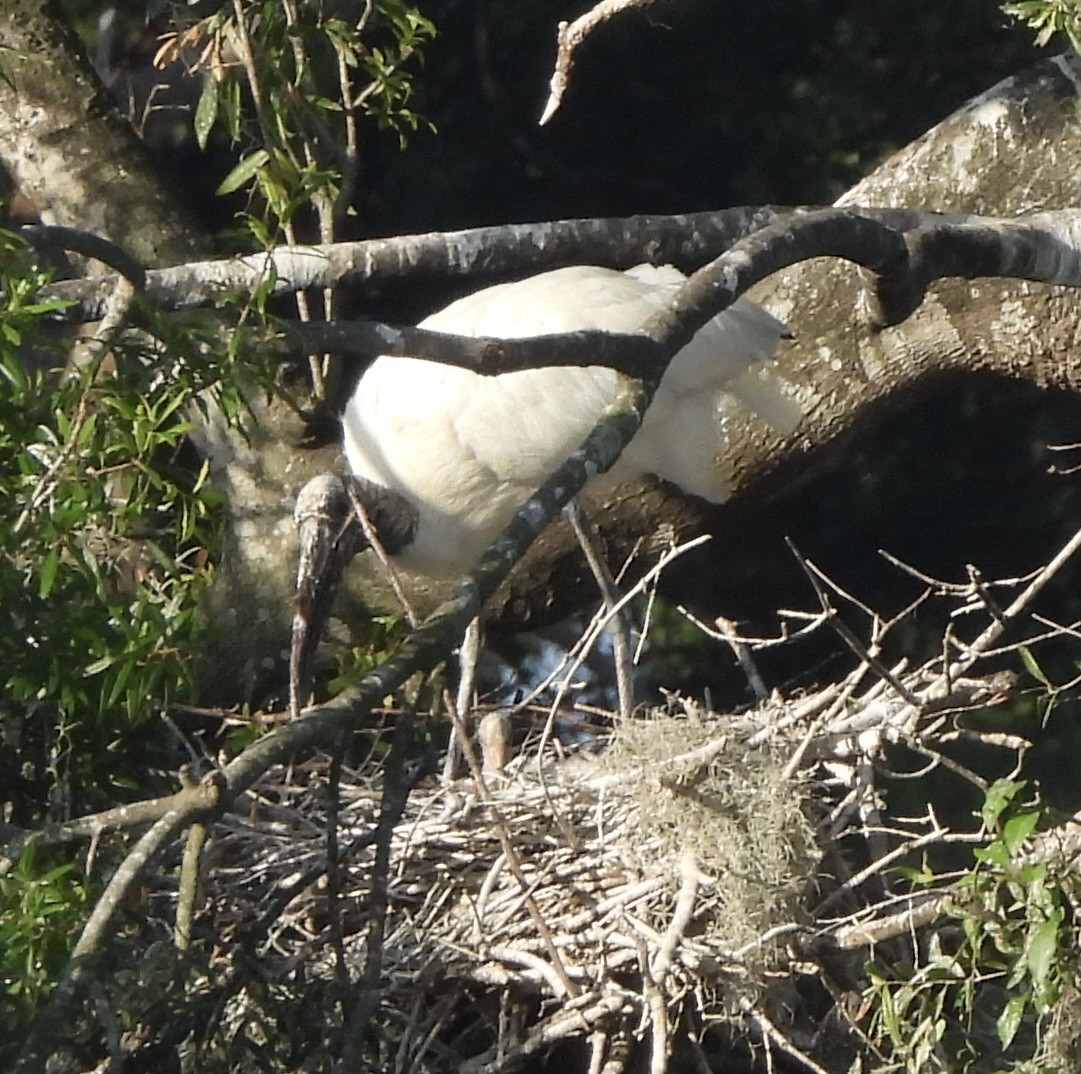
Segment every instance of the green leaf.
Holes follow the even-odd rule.
[[[59,554],[57,548],[49,550],[42,562],[39,573],[39,594],[42,599],[47,599],[53,587],[59,566]]]
[[[1048,689],[1053,689],[1052,684],[1040,667],[1028,647],[1022,645],[1019,650],[1023,664],[1030,675],[1038,681]]]
[[[116,656],[112,654],[108,654],[93,662],[86,667],[84,673],[86,677],[92,677],[100,674],[113,665],[116,661]]]
[[[1003,1048],[1008,1048],[1013,1041],[1019,1029],[1028,1001],[1026,994],[1012,996],[1009,1000],[997,1021],[997,1035]]]
[[[1001,779],[995,781],[987,791],[986,799],[981,811],[983,822],[988,829],[994,829],[1001,814],[1025,786],[1025,781]]]
[[[1007,867],[1011,858],[1007,849],[1002,840],[996,840],[985,847],[978,847],[974,849],[973,854],[977,861],[1002,868]]]
[[[1011,857],[1015,855],[1022,845],[1038,824],[1039,814],[1034,811],[1019,814],[1008,819],[1003,826],[1002,833],[1002,839]]]
[[[1058,931],[1061,915],[1061,910],[1057,915],[1042,922],[1031,931],[1027,960],[1029,972],[1038,995],[1044,995],[1047,991],[1048,978],[1058,950]]]
[[[218,187],[216,193],[220,195],[231,193],[239,189],[247,183],[255,176],[259,169],[265,166],[271,157],[265,149],[260,149],[243,159],[231,170]]]
[[[206,151],[208,140],[217,118],[219,103],[219,83],[217,79],[208,76],[204,78],[202,91],[196,110],[193,123],[195,136],[200,149]]]

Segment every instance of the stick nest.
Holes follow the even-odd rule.
[[[269,939],[283,974],[308,959],[308,971],[329,981],[344,968],[355,981],[375,961],[380,977],[371,995],[383,1059],[428,1053],[437,1038],[444,1062],[464,1071],[507,1069],[562,1040],[587,1040],[606,1051],[652,1027],[654,1034],[692,1010],[697,1019],[735,1013],[776,969],[817,855],[803,808],[806,787],[782,774],[787,749],[732,746],[721,722],[690,707],[679,715],[660,713],[620,725],[601,757],[576,756],[539,765],[536,754],[521,755],[503,775],[414,788],[393,831],[385,882],[386,924],[382,937],[371,933],[380,871],[373,831],[380,809],[382,763],[344,787],[338,839],[343,852],[337,929],[328,930],[325,797],[311,779],[297,801],[251,823],[238,822],[216,843],[215,888],[226,894],[215,915],[222,934],[239,938],[253,922],[278,914]]]

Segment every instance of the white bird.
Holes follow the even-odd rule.
[[[344,447],[359,495],[387,552],[409,570],[441,578],[466,572],[523,503],[586,438],[618,390],[618,373],[606,367],[549,367],[486,377],[462,368],[422,360],[382,356],[362,376],[342,415]],[[782,434],[790,433],[800,418],[800,408],[764,362],[772,357],[786,329],[779,320],[743,298],[702,328],[671,361],[641,427],[612,470],[591,482],[591,492],[649,472],[711,502],[724,502],[731,490],[718,464],[726,424],[741,401]],[[519,338],[583,330],[633,332],[669,301],[686,279],[676,268],[642,265],[624,272],[592,266],[569,267],[481,290],[454,302],[420,323],[423,328],[462,335]],[[345,562],[365,543],[348,504],[327,513],[326,497],[334,488],[318,479],[298,496],[296,517],[302,534],[291,673],[294,709],[306,675],[306,665]]]

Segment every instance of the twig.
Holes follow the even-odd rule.
[[[734,623],[722,616],[717,616],[714,621],[718,632],[733,652],[756,698],[761,702],[769,697],[769,692],[755,663],[749,647],[739,637]]]
[[[848,645],[857,656],[884,681],[888,683],[909,705],[918,708],[920,701],[913,692],[864,645],[850,628],[839,617],[822,584],[825,577],[814,564],[802,555],[791,540],[786,537],[786,542],[793,553],[798,563],[813,587],[829,624]],[[849,598],[858,605],[854,598]]]
[[[459,681],[455,700],[451,702],[448,695],[448,706],[452,705],[460,720],[453,720],[441,779],[445,786],[461,776],[460,763],[464,756],[458,733],[459,722],[469,733],[469,717],[473,707],[477,664],[480,655],[482,629],[479,615],[467,625],[458,648]]]
[[[388,882],[391,860],[391,846],[396,826],[404,811],[414,781],[408,777],[413,750],[413,721],[410,715],[403,713],[396,722],[390,751],[386,760],[380,814],[376,827],[375,856],[370,875],[368,910],[369,920],[364,968],[357,986],[357,999],[346,1020],[340,1056],[335,1068],[337,1074],[362,1069],[359,1060],[363,1053],[363,1043],[380,998],[379,982],[382,973],[388,904]]]
[[[699,877],[696,857],[693,849],[685,848],[681,855],[679,865],[681,877],[681,885],[672,919],[664,935],[662,943],[649,967],[649,973],[658,987],[662,987],[664,977],[668,971],[675,951],[693,917]]]
[[[579,996],[581,991],[568,973],[543,913],[530,893],[530,885],[522,867],[521,857],[510,835],[506,822],[489,789],[459,714],[454,713],[455,725],[474,783],[482,800],[487,807],[509,869],[520,887],[525,904],[548,953],[551,967],[560,988],[557,998]]]
[[[615,583],[599,549],[599,536],[576,499],[563,510],[579,544],[601,593],[609,637],[611,641],[617,689],[619,712],[621,719],[630,719],[634,708],[634,690],[632,661],[628,640],[629,625],[623,610],[627,604],[621,604]]]
[[[814,910],[814,918],[819,919],[841,900],[846,893],[854,890],[873,876],[887,868],[894,862],[908,854],[927,846],[937,844],[979,844],[987,841],[985,837],[977,833],[956,833],[945,830],[936,825],[935,829],[901,844],[881,857],[873,861],[863,869],[851,876],[827,896]]]
[[[96,260],[113,269],[129,283],[131,292],[137,294],[145,290],[146,268],[122,247],[94,233],[70,227],[38,224],[19,227],[15,232],[36,248],[62,249]]]
[[[853,924],[834,933],[833,937],[838,947],[844,951],[872,945],[901,936],[909,935],[946,915],[953,904],[953,897],[951,893],[938,896],[932,896],[921,899],[915,896],[909,896],[911,905],[903,911],[887,916]]]
[[[543,767],[546,746],[554,729],[555,717],[573,675],[584,661],[612,612],[618,612],[658,578],[668,565],[686,552],[708,541],[710,535],[702,535],[680,545],[668,549],[651,569],[609,609],[594,618],[589,629],[576,647],[519,705],[523,706],[530,703],[562,676],[562,680],[550,707],[547,721],[542,731],[540,745],[537,751],[538,768]]]
[[[194,823],[189,830],[181,866],[180,881],[175,919],[174,940],[176,947],[180,950],[188,950],[190,947],[195,907],[199,890],[202,855],[208,835],[207,826],[203,823]]]
[[[550,83],[550,93],[538,123],[543,126],[555,115],[566,91],[574,65],[577,50],[589,35],[604,24],[627,10],[649,8],[665,0],[601,0],[592,9],[572,22],[561,21],[558,26],[558,53]]]
[[[814,1074],[831,1074],[827,1070],[818,1064],[799,1048],[758,1008],[747,997],[741,997],[739,1007],[759,1028],[765,1038],[777,1045],[780,1050],[795,1059]]]
[[[326,851],[325,855],[326,899],[328,914],[328,928],[334,953],[336,976],[344,998],[348,994],[349,973],[346,965],[344,931],[342,924],[343,901],[342,894],[342,873],[338,839],[340,818],[341,777],[344,753],[348,743],[348,736],[344,733],[339,735],[330,752],[330,765],[327,780],[327,807],[325,833]],[[373,889],[379,879],[373,875]],[[398,719],[408,721],[408,715],[404,715]]]
[[[397,570],[389,557],[369,516],[367,509],[353,484],[346,483],[353,509],[367,543],[375,554],[383,569],[386,577],[410,627],[417,628],[419,619],[404,590]]]

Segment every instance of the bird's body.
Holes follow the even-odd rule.
[[[436,577],[466,571],[518,508],[570,453],[580,446],[618,390],[618,373],[606,367],[551,367],[487,377],[458,367],[404,358],[378,358],[361,378],[343,416],[343,439],[350,466],[356,475],[401,493],[418,511],[415,539],[397,557],[409,569]],[[717,462],[727,416],[737,396],[783,433],[792,429],[799,411],[767,370],[751,368],[772,356],[785,329],[779,320],[743,299],[703,328],[670,364],[641,429],[607,479],[612,482],[650,472],[694,494],[719,503],[730,491]],[[644,265],[626,272],[587,266],[565,268],[482,290],[458,300],[421,323],[424,328],[463,335],[517,338],[589,329],[631,333],[668,301],[685,279],[678,270]]]
[[[302,539],[290,665],[290,706],[300,712],[312,654],[346,563],[366,542],[353,504],[361,503],[382,546],[405,568],[432,576],[454,576],[468,571],[515,512],[570,454],[581,446],[619,390],[619,374],[606,367],[549,367],[486,377],[461,368],[408,358],[380,357],[363,374],[343,414],[343,439],[353,478],[324,475],[309,482],[298,496],[296,516]],[[785,330],[779,320],[742,299],[702,328],[670,363],[640,429],[611,472],[594,479],[590,489],[650,472],[708,500],[722,502],[731,491],[719,461],[727,422],[739,398],[783,434],[793,429],[800,410],[762,363],[772,356]],[[428,318],[421,327],[461,335],[518,338],[587,330],[632,333],[669,301],[685,279],[676,269],[643,265],[625,272],[595,267],[565,268],[475,292]]]

